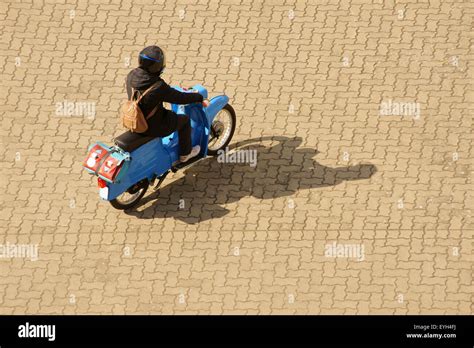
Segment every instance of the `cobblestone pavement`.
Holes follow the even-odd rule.
[[[1,142],[0,313],[216,313],[305,314],[472,313],[472,169],[472,115],[468,95],[472,82],[470,35],[474,5],[468,1],[308,0],[295,1],[229,0],[219,1],[85,0],[1,0],[0,5]],[[80,167],[88,146],[95,141],[108,142],[123,131],[118,121],[119,104],[125,96],[124,77],[136,64],[136,55],[145,45],[158,44],[166,49],[168,64],[165,78],[173,84],[204,84],[213,96],[225,91],[236,111],[239,123],[231,146],[237,150],[257,150],[257,167],[244,163],[220,163],[212,157],[166,179],[160,192],[150,192],[137,209],[124,213],[99,200],[96,181]],[[60,113],[60,105],[83,102],[89,107],[69,117]],[[32,248],[22,257],[13,255],[23,243]]]

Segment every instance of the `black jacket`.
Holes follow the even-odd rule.
[[[136,97],[155,83],[158,84],[142,98],[139,105],[145,117],[157,106],[158,106],[153,116],[147,119],[148,125],[148,131],[143,134],[147,135],[163,137],[168,135],[175,131],[177,127],[177,119],[179,116],[163,107],[163,102],[175,104],[188,104],[196,102],[202,102],[203,98],[201,94],[197,93],[186,93],[180,92],[172,88],[156,74],[151,74],[140,68],[135,68],[127,76],[126,85],[129,101],[132,96],[132,87]]]

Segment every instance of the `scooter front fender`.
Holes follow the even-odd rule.
[[[228,103],[229,99],[228,97],[224,95],[220,95],[215,97],[211,99],[209,104],[205,109],[205,111],[209,126],[211,125],[215,117],[220,110]]]

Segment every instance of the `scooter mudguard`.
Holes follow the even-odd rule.
[[[224,95],[220,95],[215,97],[211,99],[209,104],[205,109],[206,115],[208,120],[208,124],[211,125],[215,117],[220,110],[228,103],[229,99],[228,97]]]

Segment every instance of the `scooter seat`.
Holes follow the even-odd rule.
[[[143,145],[156,138],[157,137],[142,135],[144,134],[134,133],[128,131],[115,138],[115,144],[123,150],[127,152],[131,152]]]

